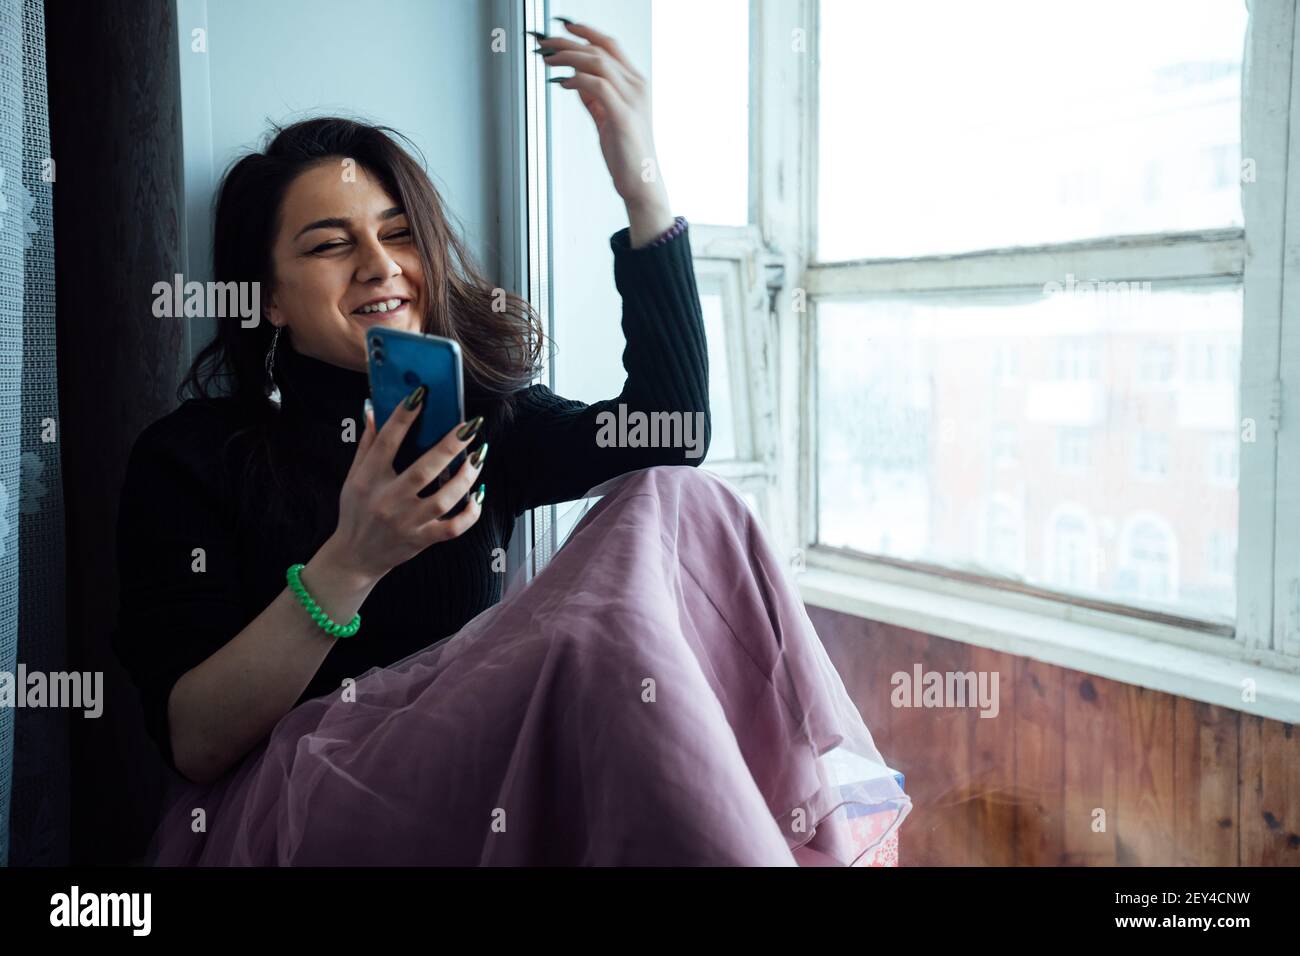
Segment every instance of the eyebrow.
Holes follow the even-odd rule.
[[[309,223],[294,236],[295,241],[304,234],[315,229],[330,228],[349,228],[352,224],[352,219],[344,217],[331,217]],[[388,220],[404,214],[404,209],[394,206],[379,214],[380,220]]]

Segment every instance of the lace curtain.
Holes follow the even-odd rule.
[[[15,677],[19,661],[30,670],[60,670],[65,662],[63,528],[54,316],[54,272],[51,193],[58,174],[50,159],[43,0],[0,0],[0,672]],[[56,845],[60,807],[66,804],[67,713],[37,713],[0,705],[0,863],[66,863]]]

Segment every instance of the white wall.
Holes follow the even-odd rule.
[[[425,156],[428,169],[488,277],[517,292],[511,250],[516,241],[515,196],[501,185],[513,176],[511,92],[513,82],[508,56],[491,52],[491,30],[505,26],[508,41],[534,43],[514,31],[509,14],[517,0],[274,0],[178,0],[186,195],[187,279],[209,278],[212,198],[222,172],[246,149],[259,146],[272,120],[283,123],[315,115],[342,114],[390,125],[409,135]],[[576,92],[550,83],[554,338],[557,347],[554,383],[557,393],[589,402],[614,396],[623,386],[621,302],[614,284],[609,236],[627,224],[626,212],[606,169],[593,123]],[[650,74],[650,0],[568,0],[562,13],[614,36],[643,73]],[[211,326],[195,325],[189,351],[194,355],[211,333]],[[206,53],[191,50],[195,28],[206,30]],[[552,35],[573,37],[554,19],[546,27]],[[549,75],[569,75],[571,67],[556,67]]]
[[[503,167],[511,165],[509,57],[491,52],[491,30],[497,25],[508,27],[505,1],[429,0],[178,0],[188,251],[187,279],[209,278],[212,198],[221,174],[246,148],[259,148],[272,120],[280,124],[317,115],[339,114],[391,126],[409,136],[424,155],[426,167],[469,247],[490,280],[516,290],[512,276],[499,269],[498,254],[508,250],[515,225],[509,206],[515,198],[501,189]],[[207,53],[192,51],[193,29],[205,28]],[[189,349],[193,355],[212,331],[195,327]]]

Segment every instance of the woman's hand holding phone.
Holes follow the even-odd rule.
[[[422,409],[422,403],[409,408],[409,402],[402,402],[377,433],[372,408],[366,407],[366,426],[340,494],[339,526],[322,548],[337,565],[348,569],[362,581],[374,582],[430,545],[458,537],[472,527],[480,516],[484,488],[469,497],[466,505],[455,517],[442,518],[459,504],[474,485],[486,454],[486,442],[467,457],[456,473],[432,494],[422,498],[419,493],[434,481],[474,439],[482,418],[455,427],[399,474],[392,467],[397,450]],[[412,396],[424,394],[422,385]]]

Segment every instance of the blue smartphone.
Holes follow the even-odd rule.
[[[393,468],[400,473],[465,419],[461,350],[456,341],[442,337],[375,326],[367,331],[367,343],[369,378],[376,428],[380,430],[402,401],[421,383],[428,389],[418,416],[411,426],[394,458]],[[463,451],[432,484],[430,494],[456,473],[465,457]],[[459,512],[465,499],[449,514]]]

